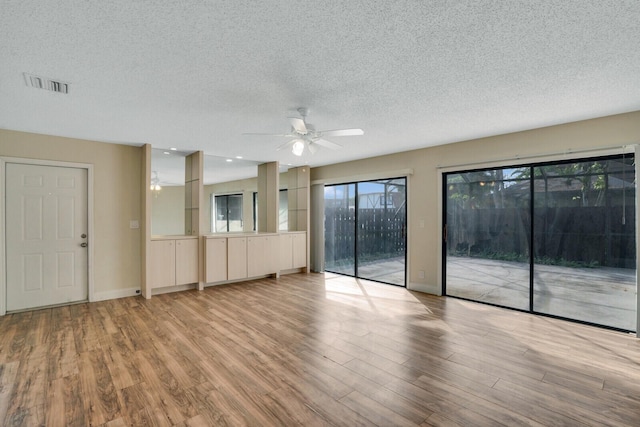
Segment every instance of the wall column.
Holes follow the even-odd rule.
[[[279,230],[279,165],[277,161],[258,165],[258,223],[257,232],[266,232],[277,233]]]
[[[323,272],[325,263],[324,254],[324,185],[320,184],[311,186],[310,196],[310,218],[311,222],[310,231],[311,248],[310,259],[310,263],[311,271],[316,272]]]

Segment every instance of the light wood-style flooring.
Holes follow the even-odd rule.
[[[463,301],[426,295],[401,288],[332,275],[293,275],[157,296],[149,300],[137,297],[13,314],[0,318],[0,426],[139,426],[143,425],[216,426],[374,425],[381,426],[519,426],[640,426],[640,341],[630,335]]]

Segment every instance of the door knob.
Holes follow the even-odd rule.
[[[81,236],[81,238],[86,238],[87,236],[87,235],[83,233]]]
[[[86,247],[89,245],[85,242],[84,242],[79,245],[82,247]]]

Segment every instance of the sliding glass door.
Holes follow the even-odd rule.
[[[448,295],[529,311],[530,208],[530,191],[529,168],[505,168],[449,174],[446,178],[446,291]]]
[[[522,310],[544,314],[625,330],[636,330],[635,211],[635,175],[632,155],[528,165],[520,167],[479,170],[445,174],[445,216],[444,271],[446,295]]]
[[[338,273],[355,276],[355,207],[356,193],[355,184],[342,184],[338,185],[325,186],[324,196],[325,216],[325,270]]]
[[[363,278],[401,286],[405,285],[406,202],[406,178],[401,179],[363,182],[357,184],[358,197],[357,216],[357,276]]]
[[[406,177],[372,181],[325,186],[325,270],[395,285],[405,286],[406,266]]]
[[[627,330],[635,330],[635,293],[636,289],[635,268],[635,177],[632,157],[544,165],[533,167],[534,207],[534,253],[533,304],[534,311]]]

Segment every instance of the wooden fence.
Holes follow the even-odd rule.
[[[357,232],[355,226],[356,219],[355,208],[326,208],[325,213],[325,259],[329,262],[338,262],[342,260],[353,260],[357,234],[358,259],[359,263],[404,256],[406,248],[406,212],[404,208],[382,208],[362,209],[358,210],[358,222]]]
[[[623,211],[621,206],[613,207],[568,207],[537,209],[534,219],[534,251],[536,258],[550,261],[574,262],[587,265],[626,268],[635,268],[635,211],[632,205]],[[511,256],[519,260],[528,259],[531,221],[528,209],[506,208],[504,209],[474,209],[458,210],[447,218],[448,250],[450,254],[486,257]]]

